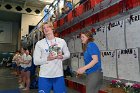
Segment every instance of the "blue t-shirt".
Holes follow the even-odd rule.
[[[98,70],[101,70],[101,62],[100,51],[96,44],[93,42],[89,42],[87,46],[87,48],[85,52],[84,53],[84,57],[85,65],[89,64],[93,59],[92,60],[92,55],[97,55],[98,57],[98,61],[94,66],[89,69],[86,70],[86,74],[89,74]]]
[[[66,1],[66,6],[69,7],[69,10],[65,13],[69,13],[72,9],[73,8],[72,3],[68,1],[67,3]]]

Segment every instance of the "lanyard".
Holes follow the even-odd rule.
[[[50,46],[47,39],[45,37],[46,41],[46,42],[49,48],[50,48]],[[55,45],[56,43],[56,37],[55,39]]]

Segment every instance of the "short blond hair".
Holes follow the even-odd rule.
[[[47,24],[50,25],[48,26],[52,28],[53,31],[54,29],[54,27],[52,22],[44,22],[41,27],[41,28],[43,32],[43,26]]]

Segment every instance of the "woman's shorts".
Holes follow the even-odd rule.
[[[26,72],[31,70],[31,68],[29,67],[27,67],[23,69],[25,73]]]

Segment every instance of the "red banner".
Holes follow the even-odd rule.
[[[85,12],[91,9],[91,2],[86,1],[83,5],[84,5],[84,12]]]
[[[133,8],[139,5],[140,0],[124,0],[124,1],[126,5],[126,10],[132,9]]]
[[[102,11],[98,13],[99,19],[99,21],[101,21],[105,20],[106,16],[105,10]]]
[[[57,23],[57,27],[61,26],[60,25],[60,20],[58,20]]]
[[[92,20],[92,24],[97,23],[95,22],[99,22],[99,13],[98,13],[96,14],[95,14],[91,16]]]
[[[69,21],[73,20],[72,11],[70,11],[67,16],[67,22],[71,22]]]
[[[64,18],[61,18],[60,21],[60,25],[61,27],[64,23]]]
[[[64,17],[64,22],[68,22],[67,16]]]
[[[85,21],[84,20],[80,22],[80,29],[83,29],[85,26]]]
[[[90,6],[91,8],[95,7],[96,3],[95,5],[95,0],[88,0],[89,4],[90,2]]]
[[[90,7],[92,8],[96,6],[98,4],[104,0],[88,0],[89,4],[90,2]]]
[[[85,22],[85,26],[88,26],[92,24],[92,18],[90,17],[84,20]]]
[[[72,10],[72,14],[73,18],[76,17],[76,8]]]
[[[95,4],[98,4],[102,2],[104,0],[92,0],[95,1]]]
[[[62,38],[63,37],[69,34],[69,33],[68,29],[63,30],[60,34]]]
[[[78,23],[74,25],[73,28],[73,32],[74,32],[80,29],[80,23]]]
[[[84,8],[84,5],[82,3],[81,5],[75,8],[75,13],[76,11],[75,17],[79,16],[79,15],[83,14],[84,10],[83,12]]]
[[[118,5],[119,4],[116,4],[110,7],[108,12],[109,12],[110,17],[117,15],[120,13],[120,9]]]
[[[57,22],[56,20],[53,24],[53,25],[56,30],[57,26]]]

